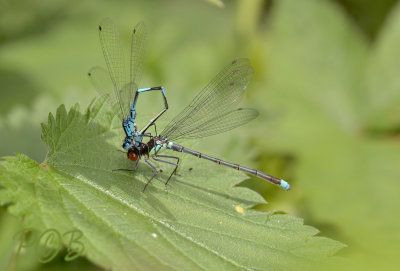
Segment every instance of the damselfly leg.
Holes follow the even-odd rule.
[[[135,166],[133,170],[134,171],[136,171],[137,170],[140,159],[138,159],[135,164]]]
[[[176,174],[177,169],[179,165],[179,157],[163,155],[155,155],[157,156],[152,156],[152,159],[156,161],[169,164],[175,166],[174,170],[171,173],[165,184],[165,188],[167,192],[167,186],[169,181],[174,173]],[[176,163],[159,159],[159,157],[164,158],[170,158],[178,160],[176,162]]]
[[[160,90],[162,94],[164,102],[164,108],[153,118],[139,131],[139,134],[144,134],[150,126],[154,125],[156,120],[163,114],[168,110],[168,105],[167,100],[164,89],[161,85],[160,87],[155,87],[148,89],[138,89],[136,93],[135,100],[133,104],[133,109],[135,105],[136,98],[140,92],[142,92],[154,90]]]
[[[113,172],[118,171],[125,171],[132,172],[136,171],[136,167],[135,165],[135,169],[121,169],[123,168],[119,169],[114,169],[112,170]]]
[[[153,169],[154,173],[152,177],[148,180],[143,189],[142,192],[146,191],[145,190],[152,180],[159,172],[156,167],[149,162],[148,159],[145,159],[146,164],[147,164]]]
[[[144,137],[149,137],[151,139],[158,136],[156,125],[155,121],[154,123],[153,123],[148,127],[151,128],[149,127],[154,126],[155,135],[153,135],[150,133],[144,133],[140,135]]]
[[[173,163],[177,165],[176,166],[175,168],[168,179],[166,183],[166,185],[174,173],[176,175],[177,170],[179,165],[180,160],[179,157],[173,156],[162,155],[158,155],[155,157],[167,158],[176,159],[176,163]]]
[[[154,117],[141,129],[139,133],[142,134],[144,134],[149,127],[163,114],[168,110],[168,106],[167,99],[165,93],[164,87],[160,86],[158,87],[147,88],[141,89],[137,89],[136,93],[135,94],[134,100],[131,107],[131,114],[136,115],[136,114],[135,110],[137,101],[140,93],[151,91],[155,91],[157,90],[161,91],[164,103],[164,108]]]
[[[152,126],[154,126],[155,133],[155,137],[159,136],[158,135],[156,125],[156,123],[154,122],[150,124],[149,128]],[[149,133],[150,135],[152,134],[150,133]]]

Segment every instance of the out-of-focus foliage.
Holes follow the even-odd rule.
[[[347,244],[341,255],[355,261],[366,269],[391,268],[399,265],[396,253],[400,245],[398,212],[399,148],[398,134],[400,120],[399,99],[399,79],[400,11],[394,0],[374,1],[353,0],[255,1],[223,1],[225,8],[219,8],[208,1],[163,0],[153,1],[1,1],[0,9],[0,155],[11,155],[15,152],[24,153],[39,162],[43,161],[47,150],[40,140],[40,123],[63,102],[68,107],[79,101],[84,108],[96,94],[86,78],[87,70],[94,65],[104,65],[97,36],[97,24],[105,17],[112,17],[121,30],[121,36],[128,46],[130,29],[141,19],[148,24],[150,42],[143,86],[165,85],[170,108],[164,119],[172,118],[216,72],[232,59],[239,57],[250,57],[256,72],[254,81],[249,87],[244,104],[258,109],[262,113],[256,121],[231,133],[191,143],[205,153],[258,168],[271,174],[287,178],[293,188],[290,193],[284,193],[253,178],[243,183],[262,193],[271,205],[256,207],[262,209],[278,209],[305,218],[305,222],[321,230],[322,234]],[[154,104],[161,104],[150,95],[141,100],[139,117],[151,112]],[[56,267],[61,268],[67,263],[60,261]]]
[[[30,0],[20,1],[4,0],[0,2],[0,44],[3,43],[9,42],[16,39],[24,39],[29,36],[34,36],[44,32],[50,29],[58,22],[62,20],[72,11],[71,7],[77,4],[77,1],[59,0],[48,0],[40,1]]]
[[[349,16],[350,14],[351,20],[355,20],[362,30],[370,39],[374,39],[378,35],[381,28],[385,20],[387,15],[399,0],[382,0],[378,1],[374,0],[336,0],[336,2],[340,3],[348,13]]]
[[[264,61],[270,68],[265,82],[268,89],[267,99],[269,104],[282,112],[274,122],[264,128],[265,133],[269,134],[268,141],[264,138],[258,140],[259,148],[291,153],[295,160],[293,191],[302,194],[302,215],[319,223],[324,223],[347,244],[357,246],[357,251],[350,248],[347,252],[369,266],[373,263],[375,268],[390,268],[399,248],[400,234],[386,229],[400,227],[400,220],[394,214],[398,213],[400,204],[399,194],[400,160],[400,143],[385,131],[398,128],[400,121],[400,67],[398,47],[400,43],[400,5],[394,9],[374,45],[370,47],[365,39],[336,6],[324,1],[314,1],[296,2],[283,0],[276,4],[268,28],[269,55]]]
[[[221,8],[224,7],[224,4],[222,0],[206,0],[204,1],[208,1],[208,2],[213,4],[216,5],[216,6]]]

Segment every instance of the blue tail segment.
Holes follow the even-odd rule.
[[[286,180],[281,179],[281,183],[280,186],[286,190],[288,190],[286,191],[290,190],[290,184],[285,181]]]

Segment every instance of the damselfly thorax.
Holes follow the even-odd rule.
[[[158,137],[152,137],[147,143],[143,142],[138,142],[139,144],[132,145],[130,149],[128,150],[127,154],[127,158],[132,161],[136,162],[138,159],[142,158],[147,159],[151,157],[152,156],[156,156],[164,149],[168,148],[168,143],[170,147],[171,147],[173,143],[169,142],[165,139],[157,136]]]

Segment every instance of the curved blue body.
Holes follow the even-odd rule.
[[[145,88],[141,89],[137,89],[134,100],[131,107],[130,111],[130,115],[125,119],[123,119],[122,124],[124,131],[126,136],[123,142],[122,147],[127,151],[134,143],[137,147],[142,143],[143,135],[148,128],[169,108],[167,102],[164,88],[161,86],[159,87]],[[136,121],[136,104],[140,93],[148,91],[152,91],[154,90],[160,90],[164,100],[164,109],[161,110],[159,114],[158,114],[152,119],[149,122],[144,128],[137,132]]]

